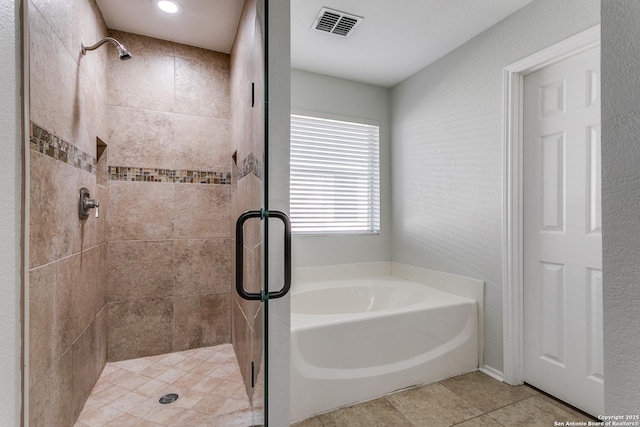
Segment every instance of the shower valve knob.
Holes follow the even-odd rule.
[[[83,187],[80,190],[80,194],[78,206],[79,214],[79,218],[83,220],[88,218],[90,209],[95,208],[96,210],[96,219],[99,214],[98,210],[99,204],[95,199],[90,199],[90,194],[87,188]]]

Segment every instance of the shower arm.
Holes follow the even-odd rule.
[[[111,37],[106,37],[91,46],[86,46],[84,42],[82,40],[81,44],[82,48],[82,53],[85,54],[87,50],[88,51],[94,50],[101,46],[102,45],[107,42],[109,42],[113,44],[120,49],[124,49],[123,45],[120,43],[115,39]]]

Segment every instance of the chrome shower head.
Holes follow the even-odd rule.
[[[106,37],[95,44],[91,46],[87,46],[81,41],[82,51],[82,55],[86,54],[86,51],[93,50],[97,49],[99,47],[103,44],[107,42],[114,44],[117,48],[119,52],[119,56],[121,60],[127,60],[132,58],[131,53],[119,42],[115,39],[110,37]]]

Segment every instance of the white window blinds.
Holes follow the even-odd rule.
[[[290,213],[293,232],[299,234],[345,234],[378,233],[380,228],[379,126],[298,115],[291,115],[290,177]]]

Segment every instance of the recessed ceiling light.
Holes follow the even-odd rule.
[[[164,12],[171,14],[176,14],[181,11],[181,6],[177,3],[173,1],[165,0],[161,0],[157,2],[157,7]]]

